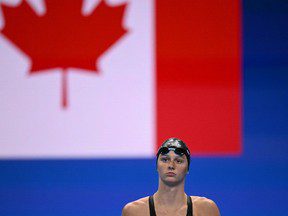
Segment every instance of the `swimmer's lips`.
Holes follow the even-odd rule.
[[[167,171],[166,176],[171,177],[173,177],[177,175],[173,172],[168,172]]]

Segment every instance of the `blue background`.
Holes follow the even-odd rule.
[[[222,215],[237,216],[274,215],[281,216],[288,215],[288,89],[288,1],[266,0],[244,0],[243,5],[243,154],[239,156],[223,157],[200,157],[192,158],[189,177],[187,177],[186,192],[191,195],[199,195],[211,198],[218,204]],[[32,215],[51,216],[120,215],[122,207],[128,202],[153,193],[157,190],[157,176],[154,159],[123,159],[107,160],[94,160],[4,160],[0,161],[0,216],[19,216]]]

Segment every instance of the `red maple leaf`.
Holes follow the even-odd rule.
[[[46,13],[42,16],[38,16],[25,0],[20,5],[16,7],[1,5],[6,23],[2,33],[21,50],[32,59],[32,65],[29,73],[32,74],[43,72],[42,70],[57,68],[63,68],[62,84],[62,104],[64,108],[67,107],[67,68],[76,68],[85,69],[93,73],[98,73],[96,63],[98,58],[127,32],[122,26],[123,15],[127,4],[112,7],[108,5],[102,0],[92,13],[88,16],[81,15],[82,0],[46,0]]]

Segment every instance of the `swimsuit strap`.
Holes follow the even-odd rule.
[[[187,216],[193,216],[193,206],[192,202],[191,197],[187,195]]]
[[[149,196],[149,204],[150,216],[156,216],[155,208],[154,204],[153,195],[151,196]]]

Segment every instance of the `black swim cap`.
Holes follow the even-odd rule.
[[[166,154],[170,151],[172,150],[176,153],[174,154],[183,155],[183,153],[186,157],[188,162],[188,168],[189,170],[190,160],[190,152],[188,148],[185,143],[181,140],[177,138],[169,138],[162,144],[158,150],[157,155],[157,159],[156,163],[158,162],[158,158],[160,154]]]

